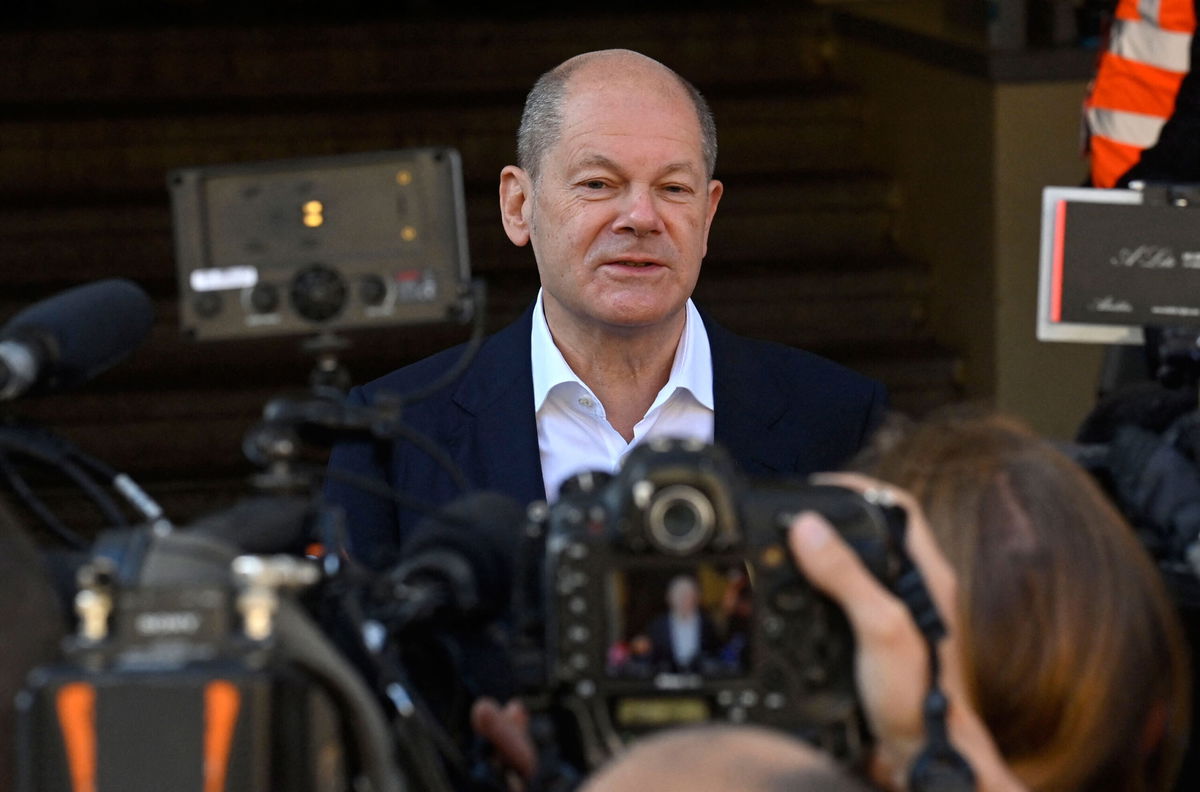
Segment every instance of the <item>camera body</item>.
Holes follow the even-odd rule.
[[[787,527],[794,516],[809,509],[825,516],[885,585],[900,573],[905,513],[841,488],[790,481],[744,483],[721,449],[690,441],[653,440],[632,451],[615,477],[588,473],[569,481],[556,504],[532,514],[531,536],[544,543],[541,585],[545,619],[545,682],[578,723],[585,761],[594,766],[628,740],[654,728],[712,720],[758,723],[790,731],[848,761],[857,760],[864,749],[854,674],[852,634],[840,608],[805,582],[787,548]]]

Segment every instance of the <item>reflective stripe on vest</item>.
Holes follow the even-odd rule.
[[[1099,135],[1121,143],[1142,148],[1149,148],[1156,143],[1165,119],[1158,116],[1092,107],[1087,110],[1087,120],[1089,129],[1093,135]]]
[[[1189,72],[1191,35],[1183,32],[1164,30],[1149,22],[1118,19],[1113,22],[1109,52],[1120,57],[1170,71],[1184,73]]]

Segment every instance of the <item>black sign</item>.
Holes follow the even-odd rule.
[[[1050,310],[1051,322],[1134,326],[1155,325],[1200,325],[1200,208],[1125,204],[1062,202],[1057,208]]]

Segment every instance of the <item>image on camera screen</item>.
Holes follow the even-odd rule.
[[[629,679],[651,678],[661,674],[698,674],[707,678],[732,678],[748,674],[753,612],[753,599],[750,573],[743,559],[722,562],[709,561],[627,568],[612,572],[609,581],[610,642],[607,649],[606,666],[609,677]]]

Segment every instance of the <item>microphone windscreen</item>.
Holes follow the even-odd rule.
[[[0,331],[0,338],[41,344],[47,354],[38,390],[68,388],[83,383],[124,359],[149,335],[154,316],[153,305],[147,294],[133,282],[123,279],[107,279],[68,290],[29,307],[12,317]]]
[[[481,604],[491,613],[498,614],[507,610],[513,583],[515,554],[526,522],[526,509],[513,499],[497,492],[482,491],[470,493],[443,506],[436,513],[420,521],[411,536],[401,545],[401,563],[417,558],[422,553],[436,551],[456,554],[467,562],[474,574]]]

